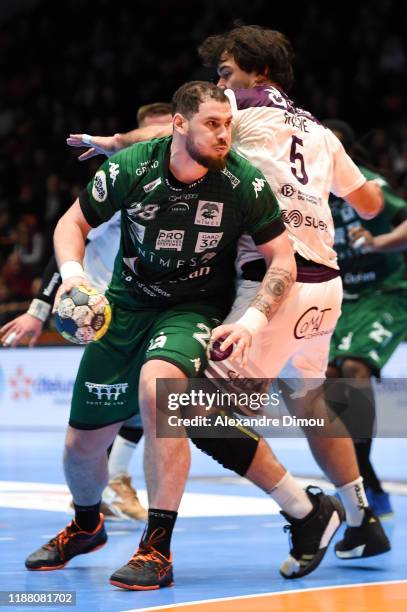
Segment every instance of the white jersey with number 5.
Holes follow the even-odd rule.
[[[225,92],[231,103],[233,115],[233,130],[234,148],[262,171],[270,184],[279,202],[285,224],[295,251],[305,259],[337,269],[336,253],[333,248],[334,228],[328,201],[330,191],[342,198],[362,186],[366,180],[345,151],[338,138],[321,124],[308,112],[295,106],[287,96],[272,86],[257,86],[251,89],[229,90]],[[248,236],[244,236],[239,243],[238,266],[260,257],[253,242]],[[261,182],[252,185],[255,197],[262,188]]]

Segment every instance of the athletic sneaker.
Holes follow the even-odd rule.
[[[129,519],[146,522],[148,516],[148,512],[141,504],[137,495],[137,491],[133,487],[131,483],[131,477],[126,474],[120,474],[109,481],[108,485],[104,490],[102,496],[101,511],[104,515],[106,520],[129,520]]]
[[[80,530],[75,521],[71,521],[66,527],[47,543],[30,555],[25,562],[27,569],[32,570],[53,570],[62,568],[75,556],[95,551],[102,547],[107,542],[107,535],[104,527],[103,516],[101,513],[98,525],[93,532],[88,532]]]
[[[374,514],[381,520],[385,520],[392,517],[394,513],[390,500],[389,494],[385,492],[375,492],[370,488],[366,488],[366,496],[368,500],[370,506]]]
[[[345,517],[345,512],[341,503],[336,497],[325,495],[320,488],[309,486],[306,491],[313,505],[313,511],[303,519],[295,519],[284,512],[280,513],[290,522],[283,529],[290,532],[291,548],[289,555],[280,568],[280,572],[283,577],[291,579],[301,577],[310,573],[321,563],[330,542]],[[310,489],[317,489],[318,493],[313,493]]]
[[[171,586],[173,582],[173,575],[172,554],[169,559],[152,547],[142,543],[136,552],[126,565],[117,570],[110,578],[110,583],[115,586],[131,590],[155,590],[162,587]]]
[[[349,527],[345,530],[343,539],[335,545],[335,555],[341,559],[347,559],[364,558],[381,554],[390,550],[391,546],[389,541],[378,518],[373,512],[368,506],[365,510],[365,516],[360,527]]]

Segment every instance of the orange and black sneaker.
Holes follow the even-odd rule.
[[[155,590],[162,587],[171,586],[173,583],[173,575],[172,554],[169,559],[151,546],[141,543],[140,546],[128,563],[116,571],[110,578],[110,583],[115,586],[125,589],[134,590]]]
[[[107,534],[104,527],[103,515],[100,513],[99,524],[93,532],[88,532],[80,530],[75,521],[71,521],[66,527],[47,543],[30,555],[25,562],[25,566],[30,570],[41,570],[43,571],[61,569],[75,556],[95,551],[102,547],[107,542]]]

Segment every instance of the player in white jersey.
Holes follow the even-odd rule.
[[[280,33],[251,26],[244,26],[205,42],[200,51],[205,60],[219,68],[219,87],[234,89],[228,92],[234,115],[234,140],[236,149],[262,169],[274,189],[285,215],[284,219],[297,255],[298,277],[290,296],[273,320],[253,342],[249,362],[245,367],[227,360],[211,364],[208,375],[247,378],[272,378],[278,375],[297,379],[299,396],[304,394],[304,378],[309,389],[320,385],[325,376],[330,338],[340,313],[342,290],[333,244],[333,226],[328,203],[329,190],[347,199],[362,217],[369,218],[378,213],[382,205],[382,195],[377,185],[366,181],[334,135],[325,129],[307,112],[295,106],[284,92],[292,82],[292,49],[286,38]],[[337,487],[347,512],[348,529],[343,541],[337,545],[337,554],[343,558],[373,555],[389,549],[389,544],[378,522],[368,508],[350,438],[313,438],[309,440],[315,459]],[[238,260],[241,277],[236,301],[226,323],[213,332],[214,339],[230,333],[222,348],[233,341],[237,321],[255,295],[265,272],[264,262],[253,254],[253,245],[246,238],[241,242]],[[109,138],[92,137],[92,149],[81,156],[83,160],[98,152],[109,152],[137,141],[167,133],[164,127],[159,130],[134,131]],[[267,461],[268,451],[264,441],[260,441],[253,460],[242,472],[266,491],[268,482],[259,477],[259,465]],[[302,409],[309,413],[311,401],[320,401],[320,391],[310,392],[304,400],[299,397],[294,408],[300,417]],[[286,577],[299,576],[297,561],[294,553],[281,570]],[[248,344],[255,333],[257,321],[245,320]],[[74,135],[68,144],[79,146],[89,142],[80,135]],[[290,495],[290,483],[281,482],[276,487]],[[260,181],[252,187],[259,193],[263,187]]]

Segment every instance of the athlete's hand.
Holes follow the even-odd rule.
[[[224,324],[217,327],[212,330],[211,341],[214,342],[222,337],[225,337],[219,348],[222,351],[226,351],[231,346],[234,348],[229,358],[231,360],[236,360],[240,356],[240,364],[244,367],[247,363],[250,347],[252,343],[252,336],[246,327],[237,323],[232,324]]]
[[[351,242],[351,246],[354,248],[359,248],[363,247],[363,249],[366,253],[367,250],[372,251],[375,249],[375,237],[365,228],[361,226],[359,227],[353,227],[348,230],[348,235]]]
[[[44,324],[41,320],[27,313],[24,313],[4,325],[0,330],[0,339],[3,346],[14,347],[21,343],[22,340],[26,337],[30,338],[29,345],[31,348],[35,345],[42,331]]]
[[[66,279],[60,286],[56,294],[54,303],[52,311],[53,315],[57,310],[61,297],[64,293],[68,293],[73,287],[82,286],[86,287],[88,289],[92,288],[89,281],[86,277],[78,276],[73,276]]]
[[[78,157],[78,161],[85,161],[95,156],[102,154],[109,157],[119,150],[114,136],[105,137],[101,136],[90,136],[86,134],[70,134],[66,141],[69,146],[74,147],[81,147],[88,146],[92,147],[88,149]]]

